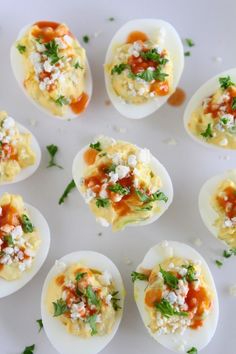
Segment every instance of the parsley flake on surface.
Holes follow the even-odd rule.
[[[24,352],[23,350],[22,354],[33,354],[34,352],[35,346],[33,343],[33,345],[25,347]]]
[[[215,263],[219,269],[220,268],[224,265],[223,264],[221,261],[217,260],[215,260]]]
[[[115,184],[108,187],[109,190],[115,193],[122,195],[128,195],[130,193],[130,189],[128,187],[124,187],[119,183],[115,183]]]
[[[189,57],[187,56],[191,56],[191,52],[190,51],[186,51],[185,53],[184,51],[184,56]]]
[[[235,83],[231,81],[231,80],[230,76],[226,76],[228,77],[220,77],[219,80],[220,86],[222,89],[226,89],[231,86],[235,86]]]
[[[180,312],[175,310],[175,309],[167,300],[163,298],[164,299],[160,300],[162,301],[155,304],[155,308],[165,317],[168,318],[175,315],[186,317],[188,316],[188,312],[180,311]]]
[[[110,200],[107,198],[97,198],[96,203],[96,205],[99,209],[100,207],[104,208],[108,207],[110,204]]]
[[[232,248],[228,250],[224,250],[223,253],[223,257],[225,258],[229,258],[233,255],[236,256],[236,248]]]
[[[205,138],[211,138],[213,137],[212,126],[210,122],[207,126],[207,129],[206,127],[205,131],[202,132],[201,135],[202,136]]]
[[[111,302],[114,310],[117,311],[120,309],[121,309],[121,308],[118,303],[120,300],[120,298],[117,298],[117,296],[119,293],[119,291],[116,291],[111,294],[112,295]]]
[[[99,141],[95,143],[92,143],[88,146],[91,148],[96,150],[100,152],[101,150],[102,152],[101,143]]]
[[[62,95],[58,97],[55,101],[56,104],[60,106],[67,105],[69,104],[69,100],[64,96]]]
[[[87,285],[89,286],[86,289],[86,296],[90,305],[95,305],[93,306],[99,307],[100,305],[100,300],[97,295],[95,291],[94,293],[94,290],[93,290],[91,285]]]
[[[128,64],[122,63],[118,65],[116,65],[114,66],[111,71],[111,75],[114,75],[115,73],[119,75],[126,69],[128,69],[131,67]]]
[[[161,273],[165,284],[169,286],[172,289],[178,289],[178,282],[179,282],[177,277],[170,272],[163,270],[160,266],[160,273]]]
[[[88,35],[84,35],[83,38],[84,43],[88,43],[90,41],[90,37]]]
[[[138,272],[134,271],[131,274],[132,283],[133,282],[137,281],[135,280],[148,281],[148,275]]]
[[[196,45],[195,44],[191,38],[186,38],[185,40],[186,44],[188,47],[192,47]]]
[[[69,194],[76,186],[76,185],[73,179],[72,179],[67,186],[65,190],[59,200],[59,205],[63,203],[64,203],[65,199],[67,198]]]
[[[40,332],[43,328],[43,324],[42,319],[39,319],[37,320],[36,321],[38,325],[39,329],[38,331]]]
[[[68,311],[68,307],[67,306],[66,301],[65,301],[61,298],[56,301],[57,302],[52,302],[54,309],[54,317],[57,317],[63,314]]]
[[[45,55],[50,59],[51,65],[53,65],[57,63],[63,57],[59,57],[58,52],[58,43],[57,45],[55,39],[52,40],[44,44],[46,49],[47,50],[42,53]]]
[[[232,109],[232,110],[236,110],[236,97],[233,97],[232,102],[232,107],[231,105]]]
[[[75,281],[79,281],[86,275],[88,274],[85,272],[78,272],[76,275],[75,279],[77,280]]]
[[[26,51],[26,46],[19,44],[18,44],[16,48],[17,48],[20,53],[20,54],[24,54]]]
[[[47,168],[53,167],[53,166],[57,167],[61,169],[63,169],[63,167],[59,165],[55,162],[55,156],[58,151],[58,147],[56,145],[52,144],[47,146],[46,147],[46,148],[50,156],[50,160],[48,164]]]
[[[73,66],[74,66],[75,69],[81,68],[79,69],[83,70],[83,68],[79,63],[79,61],[75,62]]]
[[[21,218],[22,228],[25,233],[32,233],[34,231],[34,227],[28,216],[25,214],[23,214]]]
[[[186,352],[188,354],[197,354],[198,352],[198,350],[194,347],[193,347]]]
[[[90,326],[91,330],[91,334],[92,336],[96,334],[97,334],[97,329],[96,325],[97,315],[95,314],[90,316],[89,316],[87,320],[87,322]]]

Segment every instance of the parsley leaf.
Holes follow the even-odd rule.
[[[115,193],[117,193],[121,195],[128,195],[130,193],[130,189],[127,187],[123,187],[120,183],[116,183],[116,184],[109,186],[108,187],[109,190]]]
[[[23,350],[22,354],[33,354],[34,352],[35,346],[33,343],[33,345],[25,347],[24,352]]]
[[[168,318],[175,315],[187,317],[188,316],[188,312],[179,311],[181,312],[176,311],[174,307],[172,307],[172,306],[166,299],[162,299],[161,302],[157,303],[155,303],[155,307],[157,310],[161,312],[161,313],[164,317]]]
[[[40,319],[36,320],[36,321],[39,327],[39,333],[43,328],[43,324],[42,319]]]
[[[158,191],[154,193],[149,196],[145,193],[138,189],[135,190],[135,191],[141,201],[144,203],[157,201],[158,200],[166,202],[168,201],[168,197],[162,192]]]
[[[231,80],[230,76],[226,76],[228,77],[220,77],[219,80],[220,86],[222,89],[226,89],[231,86],[235,86],[235,83],[231,81]]]
[[[212,138],[213,136],[212,127],[211,129],[211,124],[210,122],[207,126],[207,127],[205,131],[201,133],[201,137],[202,136],[206,138]]]
[[[235,255],[236,257],[236,248],[232,248],[228,250],[224,250],[223,253],[223,257],[228,258],[229,258],[233,255]]]
[[[58,52],[58,43],[57,45],[55,39],[52,40],[44,44],[46,49],[47,50],[42,53],[45,55],[50,59],[52,65],[56,64],[62,57],[59,57]]]
[[[142,207],[136,208],[136,211],[148,211],[152,210],[153,206],[151,204],[147,204]]]
[[[150,201],[150,197],[146,194],[140,190],[139,189],[135,189],[135,192],[139,198],[143,203],[148,202]]]
[[[91,285],[87,285],[89,286],[86,289],[86,296],[88,299],[89,304],[98,307],[100,306],[100,300],[97,295],[93,290]]]
[[[50,156],[50,160],[48,165],[47,168],[49,168],[55,166],[61,169],[62,169],[64,168],[56,163],[55,162],[55,156],[58,150],[58,147],[56,145],[52,144],[47,146],[46,147],[46,148]]]
[[[32,233],[34,231],[34,227],[28,216],[25,214],[23,214],[21,218],[22,228],[25,234],[26,233]]]
[[[69,104],[69,100],[64,96],[62,95],[58,97],[55,101],[56,104],[60,106],[67,105]]]
[[[109,174],[111,172],[115,172],[116,168],[116,165],[112,164],[111,165],[105,168],[104,172],[107,174]]]
[[[154,48],[146,51],[142,51],[140,52],[140,56],[145,60],[150,60],[159,64],[160,65],[165,65],[168,61],[168,59],[163,57],[158,52],[156,48]]]
[[[12,235],[9,234],[9,235],[4,236],[4,242],[6,242],[8,246],[13,246],[14,245],[14,241],[13,240]]]
[[[215,260],[215,264],[219,267],[217,268],[221,268],[223,264],[221,261],[217,260]]]
[[[120,309],[121,309],[121,308],[118,303],[120,300],[120,298],[117,298],[117,296],[119,293],[119,291],[116,291],[111,294],[112,295],[111,302],[114,310],[117,311]]]
[[[96,150],[100,152],[101,150],[102,152],[101,143],[99,141],[95,143],[92,143],[88,146],[91,148]]]
[[[52,303],[54,307],[54,317],[60,316],[61,315],[68,311],[68,307],[67,306],[66,301],[65,301],[61,298],[56,301],[57,302],[52,302]]]
[[[122,63],[118,65],[116,65],[114,66],[111,71],[111,75],[115,74],[116,72],[119,76],[125,69],[131,68],[130,67],[128,64]]]
[[[198,352],[198,350],[194,347],[193,347],[186,352],[188,354],[197,354]]]
[[[85,272],[78,272],[76,275],[75,279],[77,280],[75,281],[79,281],[86,275],[88,274]]]
[[[166,202],[168,201],[168,197],[162,192],[158,191],[154,193],[151,196],[151,201],[157,201],[157,200]]]
[[[188,38],[186,38],[185,41],[187,45],[187,46],[191,47],[195,46],[195,44],[192,39]]]
[[[159,81],[164,81],[168,74],[161,72],[161,67],[160,69],[159,67],[154,70],[147,69],[143,71],[136,74],[135,77],[138,78],[139,78],[145,81],[150,82],[154,80]]]
[[[160,271],[164,280],[164,283],[172,289],[178,289],[178,278],[170,272],[163,270],[160,266]]]
[[[91,334],[92,336],[96,334],[97,334],[97,330],[96,323],[97,315],[95,314],[90,316],[89,316],[87,320],[87,323],[89,323],[91,330]]]
[[[192,282],[197,280],[196,277],[196,271],[193,265],[187,265],[189,266],[183,265],[182,267],[187,269],[187,272],[185,276],[184,276],[188,282]]]
[[[135,282],[136,280],[147,281],[148,281],[148,275],[134,271],[131,274],[132,282]]]
[[[233,97],[232,104],[231,108],[232,106],[232,110],[236,110],[236,97]]]
[[[83,37],[83,41],[86,43],[87,43],[91,40],[90,39],[88,35],[84,35]]]
[[[96,205],[99,209],[100,207],[104,208],[109,206],[110,202],[111,201],[107,198],[97,198],[96,203]]]
[[[83,69],[82,65],[81,67],[78,60],[77,62],[75,62],[73,66],[74,66],[75,69],[81,68],[79,69],[83,70]]]
[[[67,186],[65,190],[59,200],[59,205],[63,203],[64,203],[65,199],[67,198],[69,193],[76,187],[76,185],[73,179],[72,179]]]
[[[26,52],[26,46],[19,44],[18,43],[17,48],[21,55],[22,54]]]
[[[190,51],[186,51],[185,53],[184,51],[184,56],[186,56],[187,57],[191,55]]]

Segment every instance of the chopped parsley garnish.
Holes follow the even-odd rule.
[[[89,316],[87,320],[87,323],[89,323],[91,330],[91,334],[92,336],[96,334],[97,334],[97,329],[96,325],[97,315],[95,314],[90,316]]]
[[[57,302],[52,302],[54,309],[54,317],[60,316],[61,315],[65,313],[66,312],[68,312],[68,308],[66,302],[67,301],[65,301],[61,298],[56,301]]]
[[[147,69],[143,71],[136,74],[135,77],[138,78],[143,79],[145,81],[150,82],[154,80],[159,81],[164,81],[168,74],[161,72],[161,67],[160,69],[159,67],[154,70]]]
[[[194,347],[193,347],[186,352],[188,354],[197,354],[198,352],[198,350]]]
[[[58,97],[55,101],[56,104],[60,106],[67,105],[69,104],[69,100],[64,96],[62,95]]]
[[[133,282],[137,281],[135,280],[148,281],[148,275],[134,271],[131,274],[132,283]]]
[[[127,187],[123,187],[120,183],[116,183],[116,184],[109,186],[108,189],[113,192],[121,195],[128,195],[130,193],[130,189]]]
[[[215,264],[216,264],[218,268],[221,268],[223,264],[221,261],[217,260],[215,260]]]
[[[73,179],[72,179],[67,186],[65,190],[59,200],[59,204],[65,203],[64,202],[66,198],[67,198],[69,193],[76,187],[76,185]]]
[[[33,354],[34,352],[35,346],[33,343],[33,345],[25,347],[24,352],[23,350],[22,354]]]
[[[25,214],[23,214],[21,218],[22,228],[25,234],[26,233],[32,233],[34,231],[34,227],[28,216]]]
[[[57,63],[62,57],[59,57],[58,52],[58,43],[57,45],[55,39],[51,40],[51,41],[44,44],[46,49],[47,50],[42,53],[45,55],[50,59],[51,65],[53,65]]]
[[[148,205],[144,205],[143,207],[136,208],[136,211],[148,211],[152,210],[153,206],[150,204],[146,204]]]
[[[213,136],[212,127],[211,129],[211,124],[210,122],[207,126],[207,127],[205,131],[201,133],[201,137],[202,136],[206,138],[212,138]]]
[[[55,162],[55,156],[58,150],[58,147],[56,145],[52,144],[47,146],[46,147],[46,148],[50,156],[50,160],[47,167],[48,168],[55,166],[61,169],[63,169],[63,167],[59,165]]]
[[[121,309],[121,308],[118,303],[120,300],[120,298],[117,298],[117,296],[119,293],[119,291],[116,291],[111,294],[112,295],[111,302],[114,310],[117,311],[120,309]]]
[[[195,44],[192,39],[188,38],[186,38],[185,41],[187,45],[187,46],[191,47],[195,46]]]
[[[150,195],[150,196],[138,189],[135,190],[135,191],[139,198],[143,203],[153,202],[158,200],[161,201],[167,202],[168,201],[168,197],[162,192],[158,191]]]
[[[140,190],[139,189],[135,189],[135,192],[138,196],[141,202],[142,201],[143,203],[148,202],[150,201],[150,197],[146,194]]]
[[[125,69],[127,69],[131,67],[127,64],[122,63],[118,65],[116,65],[114,66],[111,71],[111,75],[115,74],[116,72],[119,76]]]
[[[157,200],[166,202],[168,201],[168,197],[162,192],[158,191],[154,193],[151,196],[151,201],[157,201]]]
[[[104,208],[108,207],[110,204],[110,200],[107,198],[97,198],[96,203],[96,205],[99,209],[100,207]]]
[[[219,80],[220,86],[222,89],[226,89],[231,86],[235,86],[235,83],[231,81],[231,80],[230,76],[226,76],[228,77],[220,77]]]
[[[79,281],[86,275],[88,274],[85,272],[78,272],[76,275],[75,279],[77,280],[75,281]]]
[[[88,299],[89,304],[98,307],[100,306],[100,300],[97,296],[97,295],[93,290],[91,285],[88,285],[87,289],[86,287],[86,296]]]
[[[225,125],[228,123],[229,119],[227,117],[223,117],[220,119],[221,120],[219,121]]]
[[[178,289],[178,278],[170,272],[163,270],[160,266],[160,271],[164,280],[164,283],[172,289]]]
[[[86,43],[88,43],[90,41],[90,37],[88,35],[84,35],[83,37],[83,41]]]
[[[232,106],[232,110],[236,110],[236,97],[233,97],[232,104],[231,108]]]
[[[100,152],[101,150],[102,152],[101,143],[99,141],[95,143],[92,143],[88,146],[91,148],[96,150]]]
[[[140,56],[145,60],[149,60],[158,63],[160,65],[165,65],[168,61],[168,59],[160,55],[160,53],[158,53],[157,49],[153,48],[146,51],[142,51],[140,52]]]
[[[19,44],[18,43],[17,48],[21,55],[22,54],[26,52],[26,46]]]
[[[35,321],[37,322],[39,329],[39,333],[43,328],[43,324],[42,319],[39,319]]]
[[[189,265],[187,266],[183,265],[182,267],[187,269],[187,272],[185,276],[184,276],[187,281],[190,282],[197,281],[196,276],[196,271],[193,265]]]
[[[184,51],[184,56],[188,57],[189,55],[190,57],[191,53],[190,51],[186,51],[185,53]]]
[[[74,66],[75,69],[81,68],[79,69],[83,70],[83,69],[82,65],[81,67],[78,60],[77,62],[75,62],[73,66]]]
[[[164,317],[168,318],[175,315],[187,317],[188,316],[188,312],[180,311],[180,312],[175,310],[175,309],[166,299],[162,299],[161,302],[157,303],[155,303],[155,307]]]
[[[12,235],[9,234],[9,235],[4,236],[3,240],[5,241],[3,242],[6,242],[8,246],[13,246],[14,244],[13,240]]]
[[[116,168],[116,165],[112,164],[111,165],[105,168],[104,172],[107,174],[109,174],[111,172],[115,172]]]
[[[223,257],[228,258],[229,258],[233,255],[235,255],[236,257],[236,248],[232,248],[228,250],[224,250],[223,253]]]

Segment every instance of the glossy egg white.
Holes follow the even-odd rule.
[[[48,110],[42,106],[35,100],[32,98],[24,87],[23,83],[26,76],[26,71],[23,64],[23,56],[21,55],[16,47],[16,41],[20,40],[30,28],[34,25],[32,24],[23,27],[20,31],[18,35],[16,40],[11,47],[10,54],[10,58],[12,70],[16,80],[22,90],[30,101],[39,109],[43,112],[52,117],[55,117],[64,120],[70,120],[79,116],[76,114],[68,107],[65,116],[58,116],[54,115]],[[88,95],[89,98],[87,104],[85,111],[80,114],[83,114],[88,107],[89,103],[91,99],[93,86],[92,81],[92,76],[89,64],[86,58],[86,66],[85,87],[85,91]]]
[[[174,27],[167,22],[159,19],[136,19],[128,22],[118,30],[112,39],[108,48],[105,59],[105,65],[112,62],[114,55],[114,50],[117,46],[125,43],[130,32],[135,31],[140,31],[146,33],[150,39],[160,37],[160,45],[164,48],[168,50],[170,57],[173,62],[173,90],[167,95],[149,101],[143,104],[136,104],[124,103],[120,97],[116,95],[111,84],[110,75],[105,71],[105,82],[108,95],[112,103],[119,113],[128,118],[135,119],[143,118],[153,113],[162,106],[176,89],[183,71],[184,65],[184,55],[183,46],[180,38]]]
[[[47,257],[50,245],[50,232],[48,224],[46,220],[39,210],[27,203],[24,203],[25,207],[29,214],[31,220],[33,224],[38,231],[41,241],[31,268],[27,271],[24,272],[22,278],[11,281],[8,281],[4,279],[0,278],[0,299],[14,293],[26,285],[38,272],[42,266]]]
[[[41,298],[41,314],[45,332],[50,342],[60,354],[76,354],[80,353],[87,354],[96,354],[106,347],[118,330],[123,314],[125,291],[122,279],[118,269],[112,261],[107,257],[99,253],[91,251],[77,251],[79,252],[74,252],[63,257],[58,261],[54,265],[49,272],[44,283]],[[85,265],[83,266],[103,271],[107,270],[112,276],[116,288],[119,292],[121,310],[116,313],[117,317],[111,333],[103,336],[94,336],[86,339],[70,334],[59,320],[51,315],[48,311],[45,303],[47,291],[49,284],[55,276],[64,270],[68,265],[79,262]]]
[[[31,145],[30,143],[31,148],[35,154],[36,156],[36,160],[34,165],[21,169],[20,173],[11,181],[7,181],[0,184],[1,186],[16,183],[24,180],[34,174],[38,168],[40,164],[41,158],[41,150],[38,142],[34,135],[27,128],[16,121],[16,125],[19,130],[20,133],[26,134],[26,133],[31,135]]]
[[[186,352],[193,347],[197,348],[198,352],[208,344],[212,338],[215,332],[217,326],[219,314],[219,308],[217,292],[210,270],[206,262],[198,252],[186,244],[174,241],[163,241],[153,247],[148,251],[140,265],[139,265],[135,271],[140,272],[144,269],[153,269],[157,264],[162,262],[171,257],[179,257],[188,259],[194,261],[201,261],[201,265],[205,279],[214,296],[212,307],[212,309],[205,321],[203,326],[196,330],[187,329],[183,334],[169,334],[157,335],[156,333],[152,333],[148,326],[150,319],[144,303],[144,295],[147,282],[136,280],[134,284],[134,297],[143,322],[150,335],[158,342],[166,348],[175,352],[179,352],[181,348],[185,348],[182,352]]]
[[[202,145],[209,148],[209,147],[212,148],[220,150],[224,149],[225,151],[233,149],[231,149],[208,143],[204,140],[198,138],[189,130],[188,125],[192,113],[202,104],[203,100],[213,94],[219,87],[219,77],[230,76],[233,81],[236,82],[236,68],[232,68],[232,69],[222,72],[210,79],[201,86],[194,94],[189,101],[185,109],[184,116],[183,121],[184,119],[184,126],[187,133],[193,140]]]
[[[150,163],[153,170],[161,179],[163,185],[160,190],[168,196],[168,200],[165,204],[164,202],[159,204],[160,212],[154,215],[150,218],[144,221],[134,224],[129,224],[126,226],[138,226],[151,224],[155,221],[168,209],[171,204],[173,200],[173,188],[170,176],[164,166],[160,163],[158,159],[151,154],[151,161]],[[83,157],[85,152],[89,147],[89,145],[87,145],[78,152],[73,161],[72,170],[72,175],[76,185],[82,196],[84,198],[80,190],[81,180],[83,177],[83,172],[87,166],[85,162]]]
[[[218,239],[218,229],[213,225],[218,217],[218,213],[214,210],[211,204],[211,200],[219,185],[221,183],[225,180],[229,179],[236,183],[236,169],[232,169],[224,172],[209,179],[204,183],[200,191],[199,196],[199,211],[202,219],[204,223],[207,228],[211,233],[213,235]],[[223,243],[225,241],[219,240]]]

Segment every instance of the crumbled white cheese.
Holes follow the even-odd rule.
[[[5,247],[3,250],[4,253],[8,255],[12,255],[14,253],[14,249],[11,247]]]
[[[101,282],[104,283],[102,284],[106,286],[111,284],[112,280],[112,275],[106,270],[102,273],[101,278]]]
[[[109,305],[111,303],[112,295],[110,294],[108,294],[105,299],[106,304]]]
[[[233,225],[232,219],[231,221],[229,218],[226,218],[224,222],[224,226],[227,227],[231,228]]]
[[[15,125],[15,120],[11,117],[9,116],[7,117],[3,120],[2,127],[7,130],[13,128]]]
[[[110,182],[115,183],[117,182],[119,178],[118,173],[112,172],[109,173],[110,181]]]
[[[137,165],[137,160],[136,155],[132,154],[128,156],[128,165],[133,168]]]
[[[143,163],[149,163],[151,158],[150,151],[146,148],[142,149],[140,149],[137,154],[137,157],[138,161],[142,162]]]
[[[58,46],[59,49],[63,49],[67,48],[67,44],[60,38],[55,38],[55,41]]]
[[[174,292],[170,291],[165,298],[168,300],[166,301],[168,301],[172,304],[174,304],[176,302],[177,298],[176,294]]]
[[[54,67],[53,64],[52,66],[49,60],[46,60],[43,65],[44,69],[46,72],[51,73],[53,71]]]
[[[124,178],[129,174],[130,170],[131,169],[127,166],[122,165],[118,165],[116,168],[115,172],[118,174],[118,178],[120,179]]]
[[[109,226],[109,222],[104,218],[103,217],[100,217],[96,218],[96,221],[100,223],[103,227],[108,227]]]
[[[228,140],[229,139],[225,138],[221,140],[219,144],[222,146],[226,146],[228,144]]]
[[[102,186],[101,191],[100,189],[99,196],[102,198],[107,198],[108,196],[107,189],[107,185],[108,187],[107,183],[104,183]]]
[[[17,239],[23,236],[23,230],[21,226],[22,225],[19,225],[15,227],[14,228],[11,232],[11,237],[12,235],[13,239]]]
[[[90,189],[89,187],[84,194],[85,202],[88,203],[96,197],[96,193],[92,191],[91,187]]]
[[[68,35],[64,35],[63,40],[64,38],[64,40],[67,44],[67,45],[71,46],[73,42],[73,38],[72,37]]]

